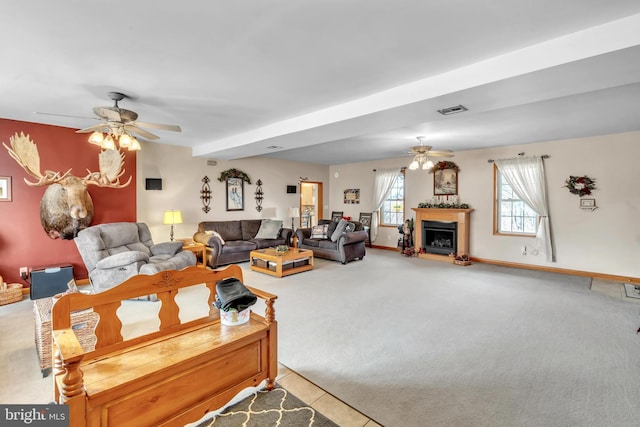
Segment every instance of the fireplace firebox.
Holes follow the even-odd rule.
[[[451,253],[457,254],[457,246],[458,238],[457,234],[458,222],[422,220],[422,248],[425,253],[429,253],[443,255],[448,255]]]

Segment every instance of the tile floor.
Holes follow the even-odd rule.
[[[279,374],[276,379],[277,383],[319,412],[337,424],[342,427],[380,427],[380,425],[374,421],[323,390],[280,363],[277,370]]]

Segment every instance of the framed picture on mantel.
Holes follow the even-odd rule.
[[[434,195],[458,195],[458,175],[457,170],[452,168],[451,169],[438,169],[434,171]]]

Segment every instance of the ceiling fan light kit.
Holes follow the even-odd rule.
[[[429,157],[453,157],[454,155],[452,151],[448,150],[435,151],[430,149],[433,147],[424,144],[425,136],[419,136],[415,138],[420,142],[420,145],[411,147],[409,153],[414,154],[414,158],[408,168],[411,170],[416,170],[420,168],[424,170],[431,170],[435,165]]]

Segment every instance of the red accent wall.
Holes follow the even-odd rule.
[[[0,145],[0,176],[10,176],[12,180],[12,202],[0,202],[0,273],[7,283],[20,283],[28,287],[28,281],[20,280],[19,267],[34,268],[67,264],[73,265],[75,279],[87,278],[87,272],[73,240],[50,239],[41,227],[39,211],[40,200],[46,188],[29,186],[24,182],[24,178],[34,181],[10,156],[6,149]],[[10,147],[10,137],[16,133],[25,132],[37,146],[40,157],[41,172],[48,170],[64,172],[72,168],[71,174],[80,177],[86,176],[87,170],[98,171],[98,156],[100,148],[87,142],[88,134],[77,134],[74,129],[24,122],[0,119],[0,141]],[[125,151],[125,172],[120,181],[125,183],[129,176],[133,177],[130,185],[122,189],[104,188],[91,185],[88,189],[94,205],[94,215],[92,224],[136,220],[136,152]]]

